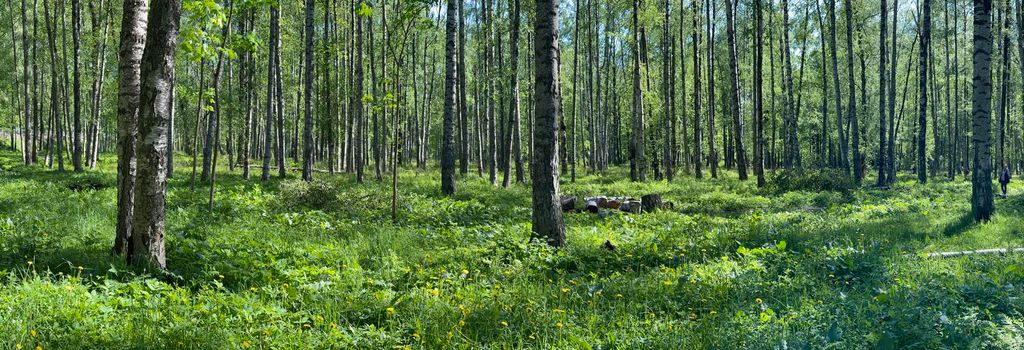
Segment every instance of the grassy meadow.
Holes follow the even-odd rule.
[[[399,221],[390,222],[390,181],[356,184],[352,176],[320,174],[313,184],[302,183],[293,172],[286,180],[243,181],[238,173],[220,173],[214,211],[208,212],[206,184],[191,192],[188,159],[181,157],[168,193],[167,273],[136,272],[111,256],[116,204],[114,158],[102,158],[102,169],[81,174],[20,165],[18,153],[2,151],[0,163],[0,349],[509,349],[513,348],[580,349],[1024,349],[1024,255],[979,255],[946,259],[926,258],[928,252],[1024,246],[1024,186],[1012,185],[1010,199],[997,199],[997,214],[991,223],[976,226],[969,217],[970,183],[962,179],[919,185],[908,175],[887,191],[866,186],[845,192],[761,190],[727,172],[719,179],[694,180],[681,174],[675,182],[632,183],[622,168],[561,184],[563,193],[574,196],[659,194],[676,204],[675,210],[639,215],[574,213],[566,215],[568,246],[557,251],[530,240],[530,188],[497,189],[475,175],[460,178],[458,195],[448,199],[440,195],[438,171],[401,171]],[[606,239],[618,246],[613,252],[602,248]]]

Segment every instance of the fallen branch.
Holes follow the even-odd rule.
[[[928,253],[925,257],[932,258],[948,258],[972,255],[1002,254],[1019,253],[1024,253],[1024,248],[995,248],[993,249],[987,249],[964,251],[940,252]]]

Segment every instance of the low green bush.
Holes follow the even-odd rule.
[[[856,184],[851,180],[849,176],[842,171],[834,169],[788,169],[780,171],[771,179],[767,185],[767,191],[774,193],[783,193],[793,191],[806,191],[821,192],[826,191],[848,193],[856,188]]]
[[[328,209],[337,207],[340,203],[338,189],[334,184],[321,180],[316,180],[308,182],[299,180],[281,182],[280,188],[280,196],[282,200],[282,204],[288,207],[301,207],[313,209]]]
[[[70,190],[77,192],[102,190],[108,188],[114,187],[116,181],[112,178],[96,173],[83,173],[72,175],[66,183],[66,187]]]

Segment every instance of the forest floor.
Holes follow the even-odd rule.
[[[529,187],[496,188],[473,175],[459,181],[459,193],[450,199],[440,195],[438,172],[401,171],[399,224],[390,223],[390,182],[356,184],[350,175],[326,176],[310,185],[291,179],[260,184],[257,171],[248,183],[236,173],[221,175],[213,213],[207,211],[208,186],[190,192],[190,164],[180,162],[168,196],[167,274],[138,274],[110,255],[115,221],[114,158],[104,157],[102,169],[82,174],[21,166],[16,152],[2,151],[0,159],[0,349],[60,349],[185,349],[464,348],[638,349],[745,348],[759,349],[858,348],[1024,348],[1024,254],[982,255],[944,259],[923,257],[927,252],[1024,246],[1024,186],[1013,184],[1010,199],[997,199],[997,214],[990,224],[974,225],[969,216],[970,184],[962,179],[918,185],[907,177],[887,191],[865,187],[848,193],[764,192],[726,172],[723,179],[696,180],[681,176],[674,182],[630,183],[621,169],[563,184],[563,193],[577,196],[660,194],[677,205],[675,211],[636,215],[567,214],[568,246],[557,251],[529,241]],[[614,252],[601,248],[606,239],[618,246]]]

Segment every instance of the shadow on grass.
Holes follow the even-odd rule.
[[[943,236],[951,236],[958,235],[968,230],[976,225],[975,221],[971,213],[963,213],[956,219],[947,224],[942,230]]]

